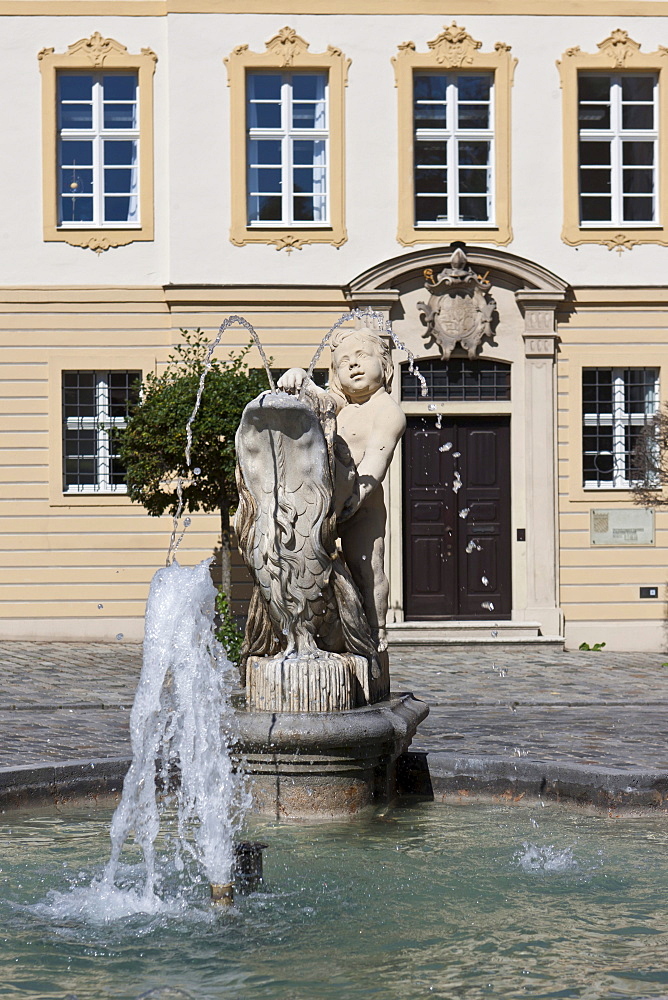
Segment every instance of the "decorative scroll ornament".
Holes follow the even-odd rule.
[[[620,68],[623,67],[628,56],[637,53],[640,49],[640,44],[631,39],[626,31],[619,29],[615,29],[610,36],[600,43],[598,43],[598,47],[601,52],[614,60],[615,65]]]
[[[426,328],[427,346],[437,345],[444,360],[448,360],[458,342],[467,351],[469,358],[474,358],[483,336],[491,334],[496,302],[489,292],[490,283],[472,270],[463,251],[458,249],[453,253],[450,263],[434,279],[432,270],[425,271],[426,288],[430,293],[428,303],[418,302],[418,309]]]
[[[273,37],[266,44],[267,50],[278,57],[279,64],[282,66],[291,66],[296,57],[304,53],[308,50],[308,43],[300,36],[296,32],[292,27],[285,26]]]
[[[303,246],[303,242],[300,238],[293,234],[286,234],[273,241],[278,252],[284,248],[289,255],[294,249],[301,250]]]
[[[473,54],[483,45],[480,41],[474,40],[464,27],[459,27],[453,20],[451,25],[445,28],[441,34],[427,44],[434,54],[438,63],[450,67],[459,67],[473,63]]]
[[[625,233],[618,233],[608,239],[608,240],[603,241],[609,250],[615,250],[620,254],[625,250],[630,250],[638,244],[638,240],[634,239]]]

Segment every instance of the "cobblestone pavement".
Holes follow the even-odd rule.
[[[625,768],[668,770],[668,658],[661,654],[562,652],[531,647],[449,647],[402,647],[391,651],[393,690],[411,690],[430,705],[430,713],[413,743],[413,749],[585,763]],[[133,644],[0,642],[0,767],[98,757],[116,757],[129,753],[128,717],[141,662],[141,647]]]

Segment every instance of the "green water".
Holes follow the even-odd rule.
[[[396,810],[385,818],[345,825],[293,826],[256,822],[249,833],[267,842],[264,891],[240,898],[233,911],[212,910],[204,882],[185,890],[165,859],[164,902],[151,913],[131,913],[138,897],[120,893],[109,899],[86,889],[109,856],[108,812],[8,813],[0,816],[0,998],[62,1000],[70,994],[81,1000],[129,1000],[162,986],[178,989],[197,1000],[359,1000],[416,1000],[420,998],[632,998],[668,996],[668,817],[622,818],[567,813],[563,808],[425,805]],[[141,867],[130,850],[121,878],[128,889],[140,887]]]

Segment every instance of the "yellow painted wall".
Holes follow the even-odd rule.
[[[661,406],[668,398],[666,327],[668,323],[668,298],[662,291],[611,289],[576,289],[575,301],[559,323],[561,340],[558,364],[558,424],[560,575],[561,602],[572,646],[576,640],[594,642],[612,640],[622,627],[631,644],[625,648],[642,648],[638,632],[632,645],[634,622],[646,637],[653,626],[656,642],[661,642],[666,612],[666,582],[668,578],[668,510],[656,512],[655,546],[594,547],[590,543],[590,509],[595,508],[634,508],[631,490],[585,490],[582,486],[581,372],[583,367],[660,367],[660,390]],[[659,586],[659,600],[639,599],[639,586]]]
[[[122,495],[63,495],[61,444],[61,370],[140,369],[145,373],[162,369],[182,327],[201,327],[213,336],[224,316],[240,311],[255,325],[277,367],[307,364],[321,335],[346,308],[341,292],[295,293],[298,305],[287,304],[287,292],[256,291],[254,309],[248,309],[249,291],[240,293],[234,301],[209,289],[201,302],[198,289],[187,292],[144,287],[123,290],[110,288],[0,289],[0,347],[3,357],[0,394],[0,515],[0,634],[8,638],[109,639],[122,632],[126,639],[141,639],[144,606],[151,577],[165,559],[171,528],[170,517],[152,518]],[[196,514],[179,550],[180,561],[190,565],[212,554],[220,539],[217,516]],[[238,557],[235,561],[235,611],[249,595],[248,579]],[[244,330],[234,328],[219,351],[237,350],[249,340]],[[255,350],[249,363],[260,364]]]

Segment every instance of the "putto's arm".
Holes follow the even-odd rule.
[[[307,374],[305,370],[301,368],[291,368],[284,373],[279,379],[277,383],[277,388],[287,392],[296,394],[300,391],[305,381],[307,381]],[[314,385],[310,380],[308,382]]]
[[[279,379],[277,383],[277,388],[283,391],[296,395],[301,391],[305,383],[307,391],[326,397],[333,403],[337,412],[337,414],[345,401],[333,393],[319,386],[312,380],[307,378],[307,373],[304,369],[298,368],[291,368],[284,373]]]

